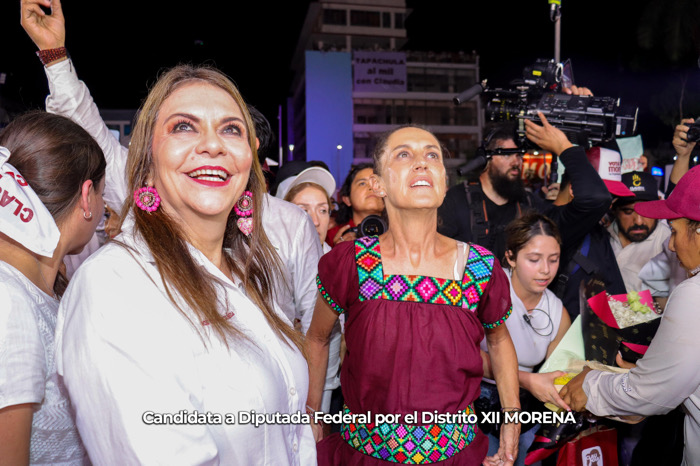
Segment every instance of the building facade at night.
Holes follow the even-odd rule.
[[[464,164],[481,140],[483,120],[479,98],[455,107],[452,98],[479,81],[479,62],[476,54],[407,51],[405,22],[410,12],[403,0],[322,0],[310,4],[292,63],[294,77],[285,115],[282,136],[285,159],[322,160],[327,164],[340,185],[352,164],[370,160],[375,135],[394,126],[407,123],[421,124],[433,131],[448,150],[445,160],[448,170]]]

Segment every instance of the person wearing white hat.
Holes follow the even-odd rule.
[[[333,205],[331,199],[335,191],[336,185],[335,180],[329,171],[319,166],[310,166],[296,175],[290,176],[278,183],[276,196],[301,207],[311,218],[317,231],[323,247],[324,254],[332,249],[325,241],[330,222],[330,215]]]
[[[332,206],[331,198],[335,190],[336,184],[335,180],[329,171],[319,166],[311,166],[309,162],[301,162],[296,165],[309,166],[297,174],[279,181],[276,196],[281,198],[298,206],[310,216],[317,230],[325,254],[332,249],[325,241],[330,221],[330,214]],[[340,386],[339,368],[341,363],[341,351],[344,320],[339,319],[336,323],[330,336],[329,347],[329,358],[321,405],[321,411],[330,412],[333,391]]]

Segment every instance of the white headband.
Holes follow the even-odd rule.
[[[52,216],[33,190],[17,170],[7,162],[10,157],[10,152],[7,148],[0,146],[0,232],[16,241],[31,251],[46,257],[52,257],[60,237],[60,232]]]

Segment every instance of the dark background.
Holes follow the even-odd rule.
[[[214,64],[233,78],[250,104],[259,108],[276,127],[277,107],[288,97],[291,78],[290,64],[309,1],[267,2],[157,2],[126,0],[107,2],[65,0],[63,7],[67,23],[67,45],[80,76],[88,85],[100,108],[137,108],[160,70],[181,62]],[[639,131],[647,148],[670,147],[668,143],[680,114],[681,89],[684,116],[700,116],[700,75],[697,62],[700,55],[700,0],[577,1],[562,0],[561,59],[571,58],[576,83],[591,88],[596,95],[615,97],[639,107]],[[409,49],[443,51],[475,51],[479,54],[481,79],[487,78],[491,87],[505,87],[537,58],[554,58],[554,26],[549,17],[549,6],[545,0],[518,2],[457,2],[441,0],[406,0],[413,12],[406,22]],[[0,72],[8,73],[6,84],[0,86],[0,94],[14,111],[41,107],[48,90],[35,47],[19,25],[19,0],[2,0],[0,10]]]

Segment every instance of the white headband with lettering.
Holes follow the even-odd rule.
[[[60,232],[52,216],[33,190],[17,170],[7,162],[10,157],[10,152],[7,148],[0,146],[0,232],[14,240],[33,252],[51,258],[60,238]]]

